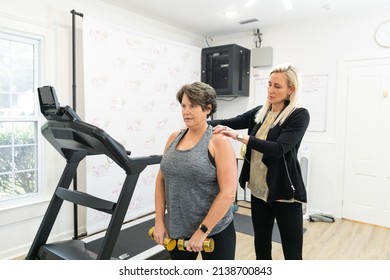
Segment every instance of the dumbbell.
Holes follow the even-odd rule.
[[[206,238],[203,243],[203,250],[208,253],[211,252],[213,252],[214,248],[214,240],[211,238]],[[182,239],[178,239],[177,244],[177,246],[178,250],[183,251],[187,250],[186,249],[187,243],[188,245],[188,240]]]
[[[176,246],[176,240],[169,237],[165,237],[163,240],[163,245],[168,251],[172,251]],[[154,227],[151,227],[148,232],[148,236],[153,240],[154,240],[153,234],[154,230]]]

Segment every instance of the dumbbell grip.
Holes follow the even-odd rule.
[[[172,251],[176,246],[176,240],[168,237],[164,237],[163,241],[163,245],[168,251]],[[154,231],[154,227],[150,228],[148,235],[153,241],[154,239],[153,233]]]
[[[203,250],[206,252],[213,252],[214,248],[214,240],[211,238],[206,238],[203,243]],[[189,241],[190,240],[178,239],[177,244],[178,250],[183,251],[185,251]]]
[[[187,246],[189,242],[189,240],[184,240],[184,242],[183,247],[186,248],[187,248]]]

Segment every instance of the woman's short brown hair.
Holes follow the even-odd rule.
[[[191,103],[201,106],[202,110],[205,111],[208,105],[211,105],[211,109],[207,117],[209,117],[215,113],[217,109],[216,93],[213,87],[205,83],[201,82],[193,82],[195,83],[187,84],[183,85],[176,95],[176,99],[181,103],[183,98],[183,95],[186,94]]]

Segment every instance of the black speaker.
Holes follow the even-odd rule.
[[[233,97],[242,96],[249,96],[250,59],[250,50],[235,44],[226,45],[206,48],[202,48],[201,75],[201,81],[211,85],[215,90],[218,96],[229,96]]]

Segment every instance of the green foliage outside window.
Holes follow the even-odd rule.
[[[37,169],[36,165],[37,159],[37,144],[35,143],[36,135],[36,129],[33,122],[13,123],[13,129],[4,129],[4,125],[9,128],[10,123],[3,123],[0,123],[0,198],[10,197],[20,195],[36,192],[37,188],[36,183]]]

